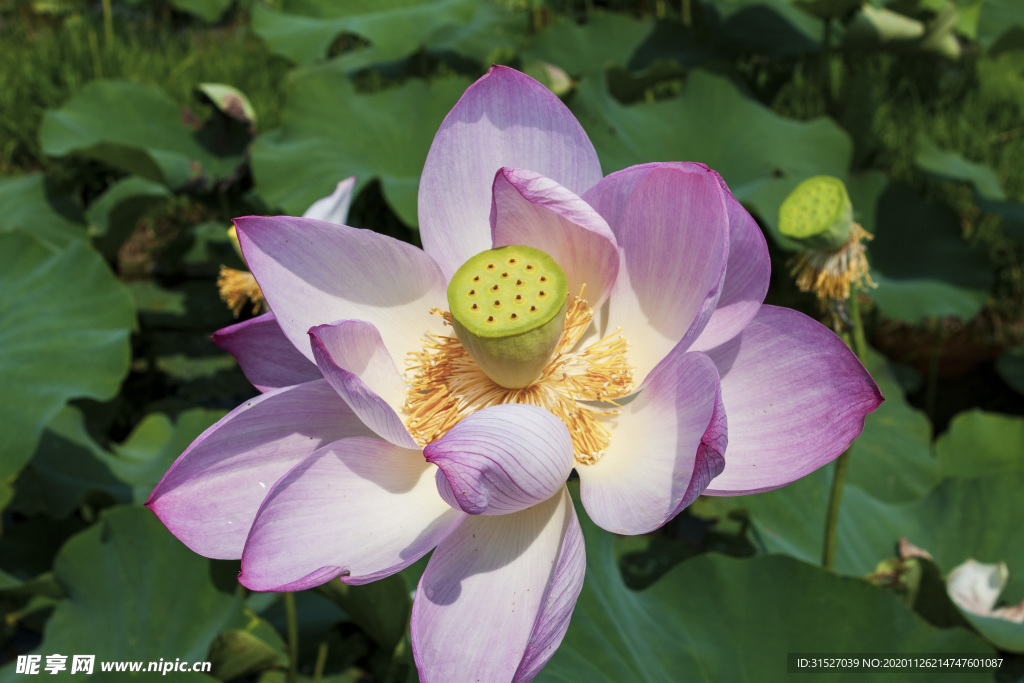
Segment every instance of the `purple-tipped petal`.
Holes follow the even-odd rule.
[[[709,321],[690,349],[703,351],[721,345],[741,332],[757,313],[768,290],[771,269],[767,245],[764,235],[754,219],[730,192],[721,177],[715,173],[725,193],[729,222],[729,251],[726,273],[721,296]]]
[[[354,175],[338,183],[334,192],[330,195],[314,202],[302,216],[308,218],[326,221],[340,225],[344,225],[347,219],[356,180]]]
[[[418,198],[420,233],[426,252],[431,255],[448,278],[470,257],[492,247],[489,225],[492,182],[499,167],[526,168],[552,179],[579,195],[596,183],[602,176],[596,152],[579,123],[559,99],[540,83],[517,71],[501,66],[494,66],[467,90],[445,119],[433,141],[421,176]]]
[[[539,249],[553,257],[566,273],[570,295],[578,295],[585,284],[585,297],[593,308],[598,308],[606,298],[618,272],[619,256],[615,238],[604,219],[582,199],[556,182],[531,171],[503,168],[494,177],[491,219],[494,247],[523,244]]]
[[[335,442],[313,453],[282,477],[268,494],[257,515],[245,545],[239,582],[256,591],[291,591],[307,589],[339,576],[344,583],[363,584],[392,574],[420,559],[456,528],[465,515],[453,509],[438,496],[433,479],[434,467],[425,462],[418,450],[405,449],[376,438],[354,438]]]
[[[437,481],[439,493],[452,505],[470,514],[500,515],[523,510],[550,498],[563,488],[574,463],[572,442],[566,425],[551,413],[539,407],[520,404],[498,405],[472,414],[459,422],[441,439],[426,446],[423,452],[426,460],[438,466]]]
[[[401,367],[408,352],[421,347],[421,339],[426,332],[443,333],[442,319],[429,313],[432,307],[444,305],[446,298],[444,278],[432,260],[419,249],[380,234],[311,219],[287,217],[247,217],[234,220],[244,257],[287,338],[309,359],[314,360],[306,333],[310,327],[339,320],[366,320],[377,328],[396,365]]]
[[[696,352],[684,353],[677,350],[654,370],[635,400],[625,405],[616,419],[612,437],[604,455],[594,464],[577,466],[582,502],[592,520],[604,529],[621,534],[643,534],[659,528],[695,499],[723,468],[722,455],[731,436],[731,415],[728,438],[716,367],[706,355]]]
[[[723,402],[729,418],[729,439],[725,468],[705,494],[731,496],[771,490],[795,481],[838,457],[862,431],[866,415],[876,409],[884,400],[869,373],[839,338],[823,325],[794,310],[765,305],[741,334],[724,345],[707,352],[720,370]]]
[[[616,237],[622,258],[619,274],[609,299],[608,317],[598,325],[602,334],[621,327],[631,346],[629,358],[638,382],[678,344],[683,351],[697,338],[711,316],[720,295],[728,256],[728,215],[724,193],[715,174],[703,165],[690,163],[664,163],[632,167],[606,177],[583,197],[607,220]]]
[[[261,392],[320,379],[322,375],[315,365],[296,349],[294,345],[285,337],[272,311],[257,317],[225,327],[212,335],[213,342],[236,358],[247,379]]]
[[[417,588],[411,622],[413,653],[423,683],[455,681],[502,681],[527,682],[533,679],[554,653],[563,638],[585,577],[585,558],[582,533],[567,491],[529,509],[511,515],[470,517],[435,550]]]
[[[243,404],[205,431],[174,463],[154,490],[146,504],[175,536],[195,552],[216,559],[238,559],[258,509],[273,485],[298,462],[326,444],[349,437],[366,436],[370,433],[326,381],[322,380],[285,388],[260,395]]]
[[[311,346],[317,364],[324,377],[366,425],[376,433],[396,445],[408,448],[417,448],[397,412],[404,403],[406,387],[376,328],[367,322],[350,320],[314,327],[309,330]]]

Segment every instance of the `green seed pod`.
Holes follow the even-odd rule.
[[[451,278],[447,291],[453,326],[462,345],[485,373],[496,383],[507,388],[522,388],[528,386],[538,378],[554,352],[563,329],[568,297],[567,279],[561,267],[547,254],[531,247],[514,245],[481,252],[464,263]]]
[[[852,206],[844,184],[837,178],[829,176],[816,176],[803,181],[785,200],[780,208],[779,229],[782,234],[801,243],[806,248],[825,251],[838,249],[849,239],[852,222]]]

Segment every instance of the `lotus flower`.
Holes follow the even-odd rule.
[[[336,578],[355,585],[392,574],[435,549],[416,591],[411,627],[414,656],[423,680],[531,680],[551,656],[563,636],[583,580],[585,561],[580,527],[564,482],[572,467],[579,475],[583,508],[599,526],[618,533],[639,534],[659,528],[700,494],[737,495],[781,487],[836,458],[862,430],[864,418],[883,400],[868,373],[834,333],[799,313],[762,304],[770,275],[764,236],[717,173],[698,163],[651,163],[603,176],[593,147],[573,115],[542,85],[511,69],[496,66],[465,92],[436,133],[418,188],[422,250],[372,232],[295,217],[237,219],[241,249],[273,312],[220,331],[214,340],[237,357],[250,380],[262,391],[202,434],[169,470],[147,503],[173,533],[197,553],[216,558],[242,558],[241,583],[256,590],[300,590]],[[488,337],[487,324],[513,330]]]

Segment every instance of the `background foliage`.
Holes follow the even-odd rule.
[[[946,595],[943,576],[963,561],[1006,562],[1011,576],[1002,598],[1011,605],[1024,599],[1024,502],[1024,203],[1024,5],[1017,0],[135,0],[0,0],[0,434],[0,629],[1,661],[26,653],[96,654],[102,660],[211,660],[216,680],[282,681],[288,660],[280,596],[245,592],[234,580],[238,563],[206,560],[183,548],[141,504],[164,471],[197,434],[255,391],[207,336],[234,320],[215,291],[218,266],[242,267],[224,232],[235,215],[301,212],[350,174],[359,181],[349,223],[417,243],[416,191],[423,160],[438,124],[466,87],[493,63],[512,65],[542,80],[563,99],[588,131],[607,173],[640,162],[690,159],[716,167],[768,234],[774,271],[768,301],[834,319],[792,285],[786,265],[795,247],[776,231],[777,208],[791,189],[808,176],[830,173],[847,182],[859,222],[876,236],[868,250],[877,287],[862,297],[873,351],[868,364],[887,398],[852,449],[834,573],[819,569],[830,468],[778,491],[735,499],[701,499],[670,525],[647,537],[615,538],[586,526],[589,575],[566,640],[541,681],[782,680],[786,652],[1000,653],[1008,663],[999,674],[955,673],[949,680],[1024,681],[1024,627],[961,614]],[[415,681],[406,624],[421,563],[394,577],[360,588],[333,584],[298,595],[300,671],[324,681]],[[895,558],[901,537],[931,552],[933,560]],[[11,663],[0,669],[0,681],[20,679]]]

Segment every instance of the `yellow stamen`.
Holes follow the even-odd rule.
[[[440,439],[459,421],[473,412],[498,404],[519,403],[543,407],[561,419],[568,426],[574,447],[574,456],[577,464],[593,464],[603,456],[612,435],[600,419],[620,413],[620,409],[587,403],[581,406],[580,401],[613,404],[633,389],[632,370],[626,360],[628,344],[619,330],[577,351],[573,350],[592,320],[594,314],[581,293],[568,305],[564,328],[554,355],[536,381],[525,388],[509,389],[495,384],[473,361],[455,336],[430,335],[423,342],[423,350],[409,354],[407,377],[410,387],[405,406],[408,430],[421,446]],[[433,313],[442,316],[450,325],[450,313],[434,309]]]
[[[221,297],[227,304],[237,318],[246,302],[251,301],[253,305],[252,312],[256,315],[264,306],[265,302],[260,288],[252,274],[247,271],[241,271],[221,265],[217,283]]]
[[[849,297],[852,285],[874,287],[865,253],[866,248],[864,242],[874,238],[857,223],[852,223],[849,239],[838,249],[830,251],[805,250],[791,261],[790,274],[796,277],[796,283],[801,291],[814,293],[824,310],[833,302],[844,301]]]

